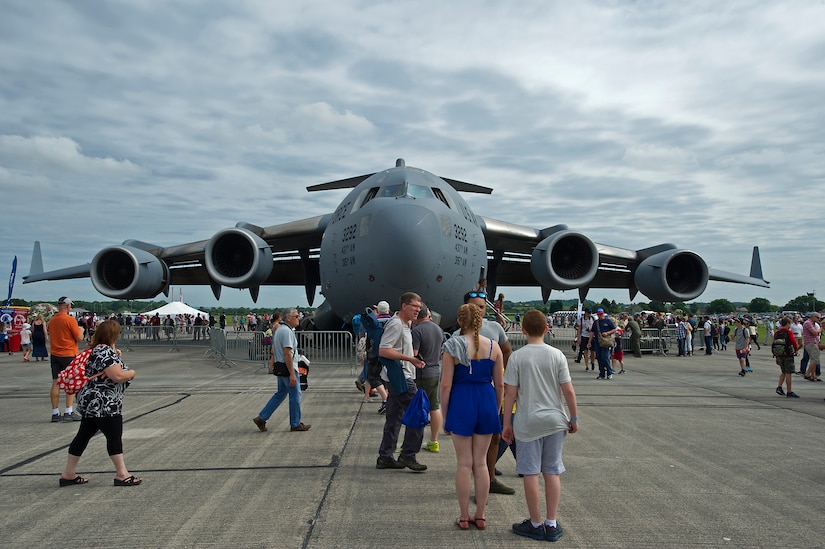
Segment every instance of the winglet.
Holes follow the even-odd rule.
[[[758,246],[754,246],[753,249],[752,259],[750,273],[750,277],[754,278],[763,279],[763,276],[761,262]]]
[[[33,249],[31,263],[28,276],[42,274],[44,271],[41,250],[40,241],[35,241]]]

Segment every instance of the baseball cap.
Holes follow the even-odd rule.
[[[71,305],[72,301],[69,297],[65,296],[61,296],[58,301],[58,305],[62,305],[66,304]]]
[[[597,314],[604,313],[605,313],[604,309],[602,308],[598,308],[596,311]]]
[[[379,313],[389,313],[390,309],[388,302],[382,300],[382,301],[378,302],[377,307],[378,314]]]

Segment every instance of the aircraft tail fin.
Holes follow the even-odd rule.
[[[752,278],[763,279],[763,276],[761,262],[758,246],[754,246],[753,249],[752,259],[750,271],[750,277]]]
[[[40,241],[35,241],[32,254],[31,263],[28,275],[29,276],[42,274],[44,271],[41,249],[40,245]]]

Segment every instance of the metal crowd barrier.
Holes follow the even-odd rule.
[[[268,367],[271,345],[271,340],[262,332],[234,331],[229,332],[214,327],[211,331],[210,346],[207,355],[220,361],[219,367],[237,365],[234,361],[256,362],[260,364],[258,370]],[[298,348],[309,360],[311,364],[356,364],[356,349],[352,334],[345,331],[297,331]]]
[[[676,335],[675,328],[669,327],[661,331],[655,328],[643,328],[640,343],[642,353],[652,353],[658,355],[666,355],[673,344],[675,346]],[[545,343],[564,350],[568,350],[574,342],[578,345],[575,335],[575,327],[562,327],[554,326],[552,334],[548,332],[544,339]],[[518,330],[510,330],[506,332],[513,350],[517,350],[526,344],[526,337]],[[624,333],[622,340],[622,348],[626,351],[631,351],[631,345],[629,333]],[[701,336],[697,333],[696,337]]]

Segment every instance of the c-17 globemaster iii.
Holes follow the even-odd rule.
[[[316,309],[315,324],[318,329],[336,329],[367,306],[384,299],[393,304],[404,291],[418,292],[432,310],[440,313],[442,327],[453,323],[464,294],[485,278],[488,294],[494,294],[497,286],[538,286],[545,302],[553,290],[577,289],[582,300],[591,288],[628,288],[631,299],[638,293],[659,301],[685,301],[699,297],[710,280],[769,287],[763,278],[758,248],[754,246],[749,276],[710,269],[698,254],[666,243],[635,251],[596,243],[582,233],[561,225],[538,229],[476,215],[458,192],[492,193],[492,189],[434,175],[418,168],[407,167],[401,158],[392,169],[308,187],[307,191],[352,188],[333,213],[265,227],[242,222],[219,231],[207,240],[165,247],[132,240],[103,248],[90,263],[44,273],[39,243],[35,243],[31,269],[24,282],[90,277],[95,290],[114,299],[147,299],[168,291],[171,285],[209,285],[219,300],[222,287],[248,288],[256,301],[261,285],[303,285],[310,305],[319,286],[325,301]]]

